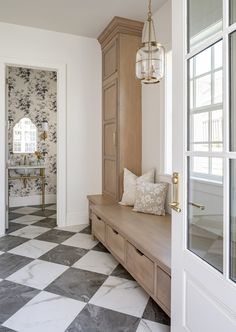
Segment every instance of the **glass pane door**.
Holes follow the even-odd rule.
[[[236,151],[236,31],[230,35],[230,78],[231,76],[230,83],[231,88],[230,99],[230,116],[231,120],[230,122],[231,142],[230,147],[232,152]],[[230,190],[231,196],[230,194],[231,218],[231,228],[230,226],[231,233],[230,237],[231,241],[230,262],[231,260],[230,269],[230,277],[236,282],[236,160],[230,160],[230,176],[231,182],[230,180],[231,186]]]
[[[222,30],[223,6],[223,0],[188,0],[188,37],[189,35],[188,46],[189,50],[190,50],[198,46],[203,42],[204,42],[209,38],[213,36]],[[235,2],[235,0],[232,1]]]
[[[230,24],[232,24],[236,22],[236,1],[234,0],[230,0],[230,5],[229,9],[230,7],[229,13],[230,11]]]
[[[186,157],[188,173],[188,191],[187,200],[188,222],[188,249],[219,271],[236,282],[236,24],[236,0],[229,0],[226,7],[227,0],[206,0],[202,1],[194,0],[188,0],[189,19],[188,24],[188,53],[186,57],[188,72],[187,80],[188,90],[188,131]],[[229,30],[227,24],[227,20],[223,20],[223,4],[225,8],[224,13],[229,7]]]
[[[225,149],[224,132],[223,73],[223,41],[220,37],[217,42],[211,42],[217,33],[222,32],[223,0],[204,0],[206,1],[188,0],[189,20],[188,24],[189,28],[188,41],[190,55],[187,60],[188,64],[188,138],[187,151],[188,185],[187,212],[188,210],[188,249],[222,273],[224,265],[223,253],[224,233],[224,156]],[[208,47],[202,49],[202,44],[208,42]]]

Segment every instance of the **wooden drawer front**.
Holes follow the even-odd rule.
[[[101,220],[102,219],[94,214],[93,213],[92,220],[92,231],[93,235],[99,239],[100,240],[104,242],[105,242],[105,222]]]
[[[125,241],[123,237],[109,226],[107,226],[107,237],[106,242],[109,247],[114,254],[116,254],[119,259],[124,262],[125,254]]]
[[[138,282],[139,280],[153,295],[154,293],[154,263],[148,258],[134,247],[134,246],[129,243],[127,245],[127,267],[134,275]]]
[[[117,99],[117,80],[116,80],[111,83],[112,84],[106,85],[103,89],[103,108],[104,108],[103,112],[104,112],[103,116],[103,120],[106,121],[112,120],[116,119],[117,107],[118,102]]]
[[[103,52],[103,79],[106,79],[117,71],[117,43],[116,41],[111,43]]]
[[[104,172],[103,181],[104,181],[103,185],[103,189],[105,193],[115,198],[116,198],[117,192],[117,187],[116,180],[117,182],[116,175],[116,160],[112,160],[106,159],[104,161]]]
[[[158,267],[157,266],[157,271],[156,290],[156,296],[159,301],[170,311],[171,301],[171,279],[169,275],[161,269]]]
[[[104,125],[104,152],[105,156],[116,157],[116,124],[114,123],[107,123],[105,124]]]

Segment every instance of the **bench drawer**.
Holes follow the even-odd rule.
[[[94,214],[92,214],[92,234],[96,237],[103,242],[105,242],[105,222],[98,216]]]
[[[119,233],[109,226],[107,226],[107,241],[106,241],[108,246],[115,255],[123,262],[124,262],[125,254],[125,241],[124,239]]]
[[[165,272],[160,268],[157,265],[157,270],[156,289],[156,297],[170,312],[171,300],[171,277]]]
[[[127,267],[130,272],[132,272],[136,279],[141,283],[152,293],[154,293],[154,263],[142,253],[129,243],[127,245]]]

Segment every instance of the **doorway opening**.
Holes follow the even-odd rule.
[[[6,200],[7,206],[6,225],[5,225],[7,232],[20,232],[25,231],[25,227],[31,225],[38,226],[28,230],[38,232],[38,234],[27,234],[31,236],[41,235],[43,230],[57,226],[57,135],[57,98],[58,94],[57,87],[57,72],[54,70],[47,70],[39,68],[10,65],[6,67],[6,117],[7,121],[6,134],[6,158],[7,162],[6,181]]]

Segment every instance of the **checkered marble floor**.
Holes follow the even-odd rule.
[[[170,331],[170,322],[168,317],[162,310],[145,292],[128,273],[113,257],[102,244],[92,240],[90,234],[90,229],[88,225],[73,226],[60,229],[56,226],[56,205],[48,205],[44,213],[38,206],[11,209],[9,214],[10,222],[10,227],[6,236],[0,238],[0,332],[16,331],[21,332],[117,332],[165,332]]]

